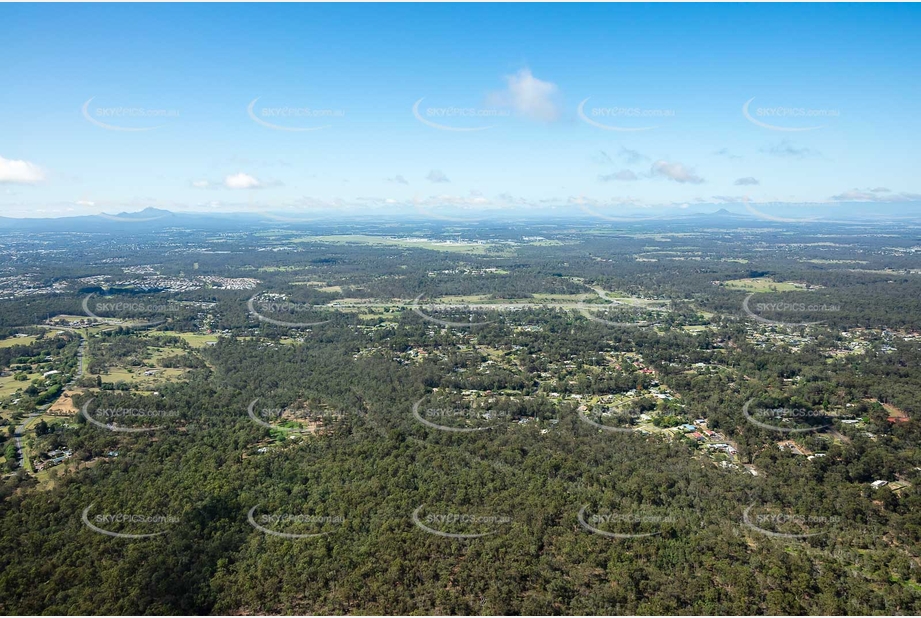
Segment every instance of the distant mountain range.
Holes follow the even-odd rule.
[[[177,228],[215,230],[243,230],[256,228],[328,226],[332,224],[350,223],[441,222],[445,227],[480,223],[499,224],[517,221],[585,223],[597,222],[649,224],[668,222],[702,225],[737,226],[742,223],[757,224],[905,222],[921,223],[921,209],[911,204],[850,204],[770,205],[754,204],[750,207],[739,205],[707,212],[707,205],[698,205],[692,208],[660,210],[653,216],[636,211],[609,217],[607,209],[571,209],[464,211],[434,210],[430,213],[418,212],[389,213],[373,211],[363,215],[355,211],[337,212],[328,210],[309,215],[286,213],[259,213],[247,212],[225,213],[181,212],[150,208],[141,211],[51,218],[20,218],[0,217],[0,229],[28,231],[57,231],[106,233]]]

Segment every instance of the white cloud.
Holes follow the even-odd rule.
[[[682,164],[677,162],[669,162],[664,160],[660,160],[653,163],[651,170],[651,175],[656,176],[662,176],[675,182],[682,183],[699,184],[705,182],[704,179],[696,174],[693,169],[688,168]]]
[[[426,179],[434,183],[446,183],[450,182],[449,178],[440,170],[432,169],[426,177]]]
[[[241,172],[240,173],[229,175],[225,177],[224,184],[227,188],[234,189],[248,189],[261,187],[262,183],[254,177]]]
[[[593,162],[600,164],[605,165],[614,164],[613,159],[609,156],[607,152],[603,151],[598,151],[598,153],[592,156]]]
[[[631,149],[621,146],[617,156],[621,159],[628,165],[632,165],[649,159],[649,157],[635,149]],[[614,164],[613,158],[605,151],[600,151],[592,158],[595,162],[603,165]]]
[[[0,157],[0,184],[8,183],[13,184],[34,184],[45,180],[45,173],[40,167],[30,162],[22,160],[11,160]]]
[[[74,203],[79,206],[95,206],[95,202],[86,200],[78,200]]]
[[[731,153],[728,148],[723,148],[713,154],[717,156],[722,156],[732,160],[741,159],[742,157],[738,155]]]
[[[497,199],[501,204],[511,206],[509,207],[529,206],[533,206],[536,204],[535,200],[526,198],[524,197],[516,196],[508,192],[498,194]],[[555,205],[560,201],[557,197],[552,200],[547,200]]]
[[[921,194],[903,192],[899,193],[892,193],[887,189],[880,188],[864,190],[855,188],[833,196],[829,199],[839,202],[879,202],[893,203],[904,202],[921,202]]]
[[[619,156],[629,165],[635,164],[648,159],[648,157],[636,150],[623,147],[620,147]]]
[[[759,185],[760,183],[757,178],[751,177],[743,177],[745,178],[740,178],[735,181],[734,184],[740,186],[755,185]]]
[[[333,198],[326,200],[314,197],[305,196],[295,200],[291,206],[301,209],[341,209],[349,205],[341,198]]]
[[[831,197],[830,199],[836,201],[875,201],[878,197],[870,193],[855,188]]]
[[[816,156],[820,154],[816,151],[807,147],[800,147],[796,146],[787,140],[782,140],[781,142],[762,148],[761,152],[775,156],[780,157],[799,158],[803,158],[811,156]]]
[[[407,185],[409,184],[407,180],[401,175],[397,175],[391,178],[387,178],[388,183],[389,182],[395,182],[401,184]]]
[[[445,205],[470,207],[471,206],[481,206],[493,204],[491,200],[483,196],[477,196],[473,195],[469,196],[441,194],[443,195],[434,195],[414,200],[415,205],[432,206],[447,206]]]
[[[488,104],[498,107],[509,108],[521,115],[530,118],[547,122],[557,120],[561,114],[561,106],[559,102],[559,89],[555,84],[535,78],[529,69],[525,68],[520,70],[517,74],[506,76],[507,88],[502,91],[490,94],[488,98]]]
[[[207,188],[212,184],[207,180],[195,180],[197,181],[192,181],[192,186],[196,188]]]
[[[572,205],[605,208],[619,207],[626,208],[645,209],[659,207],[674,206],[674,204],[652,202],[639,198],[611,198],[599,199],[584,195],[566,197],[566,203]]]
[[[599,176],[599,180],[605,182],[617,180],[618,181],[634,181],[638,179],[637,173],[636,175],[632,170],[625,169],[620,171],[609,174]]]

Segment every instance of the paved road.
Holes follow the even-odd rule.
[[[16,427],[14,434],[14,439],[16,444],[18,456],[18,469],[26,469],[30,472],[34,472],[30,462],[28,461],[24,451],[22,442],[23,436],[28,426],[45,411],[55,403],[56,399],[38,408],[25,417],[20,425]],[[77,373],[73,379],[67,386],[71,386],[84,375],[84,355],[86,343],[86,339],[81,331],[64,328],[57,328],[57,330],[69,330],[72,332],[76,332],[83,337],[77,351],[78,363],[78,369]]]

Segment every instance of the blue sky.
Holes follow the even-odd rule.
[[[918,112],[921,7],[910,5],[557,5],[535,4],[487,5],[0,5],[0,39],[5,43],[0,79],[0,216],[54,216],[142,210],[146,206],[195,211],[287,210],[362,213],[418,207],[441,211],[565,208],[581,203],[612,214],[741,203],[863,204],[867,210],[921,202],[921,181],[917,172],[921,116]]]

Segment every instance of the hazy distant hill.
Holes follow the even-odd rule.
[[[910,204],[881,204],[874,207],[872,216],[867,214],[866,204],[768,205],[756,204],[747,210],[744,204],[710,210],[717,205],[698,205],[693,209],[667,209],[643,212],[629,211],[614,215],[607,209],[588,210],[532,209],[478,211],[466,221],[461,217],[440,217],[440,212],[430,213],[410,211],[400,213],[341,211],[324,210],[310,216],[300,214],[239,212],[225,213],[175,212],[150,207],[140,211],[51,218],[20,218],[0,217],[0,229],[31,231],[56,231],[124,233],[130,230],[158,230],[172,228],[219,230],[233,230],[269,227],[308,227],[343,222],[427,222],[444,226],[515,223],[526,221],[541,221],[563,223],[660,225],[664,223],[706,225],[721,227],[733,227],[743,223],[776,224],[858,223],[904,221],[910,223],[921,223],[921,210]]]

